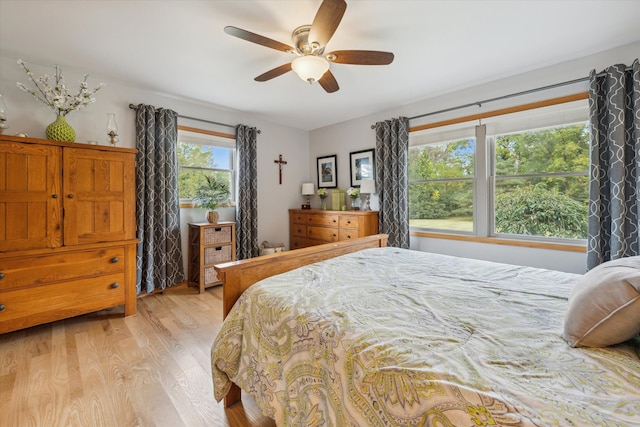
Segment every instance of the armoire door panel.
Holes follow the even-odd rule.
[[[60,168],[60,148],[28,144],[13,143],[0,145],[0,251],[21,250],[59,247],[62,243],[61,223],[62,215],[62,202],[60,196],[61,183],[58,172]]]
[[[80,149],[65,149],[64,154],[64,166],[65,170],[64,185],[66,197],[65,202],[65,244],[79,244],[119,240],[135,238],[135,207],[134,203],[135,179],[130,178],[133,167],[132,157],[121,153],[109,153]]]

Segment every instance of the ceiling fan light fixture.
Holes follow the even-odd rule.
[[[301,79],[310,83],[317,81],[329,70],[330,66],[329,62],[322,57],[311,55],[307,55],[298,57],[292,61],[291,66],[293,70]]]

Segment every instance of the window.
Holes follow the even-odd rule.
[[[178,189],[180,199],[190,200],[193,196],[196,188],[203,182],[205,175],[213,175],[218,180],[224,180],[228,182],[232,199],[235,193],[235,141],[226,138],[195,132],[179,130],[178,135],[177,155],[178,159]]]
[[[409,210],[411,227],[438,231],[493,236],[534,239],[544,238],[585,239],[587,228],[589,145],[587,100],[568,103],[484,119],[482,124],[466,122],[412,133],[410,137],[409,162]]]
[[[440,229],[473,232],[474,228],[473,215],[473,193],[474,169],[475,137],[470,136],[466,138],[438,143],[429,142],[414,146],[409,149],[409,198],[410,226],[415,227]]]
[[[494,207],[495,219],[494,230],[496,234],[502,233],[534,236],[585,239],[587,231],[588,177],[589,157],[589,134],[586,122],[575,124],[495,136],[495,190]]]

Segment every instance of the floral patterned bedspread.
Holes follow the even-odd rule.
[[[222,400],[232,381],[254,397],[264,414],[273,418],[279,426],[640,426],[640,339],[605,349],[571,349],[561,337],[568,296],[577,275],[553,271],[444,256],[394,248],[379,248],[366,250],[308,266],[257,283],[242,295],[225,321],[212,347],[212,367],[215,397]]]

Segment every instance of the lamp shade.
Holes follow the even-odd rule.
[[[376,189],[375,188],[375,181],[373,180],[362,180],[361,183],[360,192],[363,194],[371,194],[375,193]]]
[[[292,61],[291,66],[293,70],[302,80],[310,82],[317,81],[320,79],[329,68],[329,62],[322,57],[311,55],[307,55],[305,56],[298,57]]]
[[[302,195],[313,195],[315,192],[313,183],[303,183],[302,186]]]

